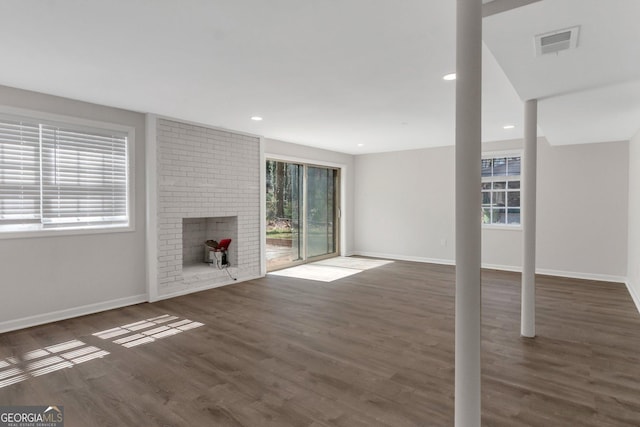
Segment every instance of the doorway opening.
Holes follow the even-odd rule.
[[[336,168],[275,160],[266,160],[266,251],[267,271],[272,271],[316,260],[337,256],[339,249],[339,188],[340,170]]]

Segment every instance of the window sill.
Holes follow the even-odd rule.
[[[0,240],[9,239],[39,238],[50,237],[72,236],[77,235],[86,235],[110,233],[116,233],[131,232],[135,231],[135,227],[132,225],[114,225],[110,226],[80,227],[74,228],[70,227],[66,228],[48,229],[33,228],[25,227],[21,229],[14,228],[10,230],[4,230],[0,229]]]
[[[482,229],[485,230],[492,230],[511,231],[522,231],[522,225],[508,225],[488,224],[482,224]]]

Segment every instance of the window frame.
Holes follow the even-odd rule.
[[[519,193],[520,191],[520,223],[516,224],[502,223],[494,223],[486,224],[481,222],[482,229],[486,229],[518,231],[522,231],[522,198],[523,190],[522,173],[524,165],[523,160],[523,150],[505,150],[503,151],[497,151],[483,152],[481,156],[481,160],[492,159],[506,157],[520,157],[521,161],[521,166],[519,178],[518,180],[520,184]],[[509,179],[510,175],[506,175],[502,176],[481,177],[481,184],[486,182],[501,181],[509,182],[510,181],[517,181],[513,179]],[[482,211],[482,199],[481,200],[480,210]],[[482,189],[480,189],[481,197],[482,198]]]
[[[0,118],[11,120],[23,120],[53,126],[68,126],[78,130],[115,132],[125,134],[127,138],[127,165],[126,169],[127,183],[127,212],[128,222],[124,224],[115,224],[77,225],[73,224],[43,229],[41,222],[31,223],[13,223],[10,229],[0,230],[0,240],[7,239],[78,235],[129,232],[135,231],[135,149],[135,128],[131,126],[108,122],[94,120],[77,117],[0,105]]]

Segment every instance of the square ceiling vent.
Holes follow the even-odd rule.
[[[536,56],[539,56],[552,53],[556,53],[565,50],[572,49],[577,47],[579,31],[580,26],[564,29],[534,36]]]

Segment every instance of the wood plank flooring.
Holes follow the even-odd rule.
[[[329,283],[316,282],[273,276],[151,304],[144,304],[0,335],[0,361],[28,372],[24,380],[0,388],[0,405],[64,405],[67,426],[445,426],[453,426],[454,338],[454,267],[404,262],[396,262]],[[483,271],[483,396],[482,409],[484,426],[640,426],[640,317],[624,285],[538,276],[537,297],[537,339],[524,339],[519,337],[519,274]],[[175,316],[171,329],[180,328],[181,318],[204,324],[130,348],[116,342],[122,335],[103,340],[94,333],[127,325],[165,315]],[[75,340],[110,354],[90,360],[74,359],[73,366],[33,377],[32,351]],[[0,382],[11,376],[6,365],[0,371]]]

